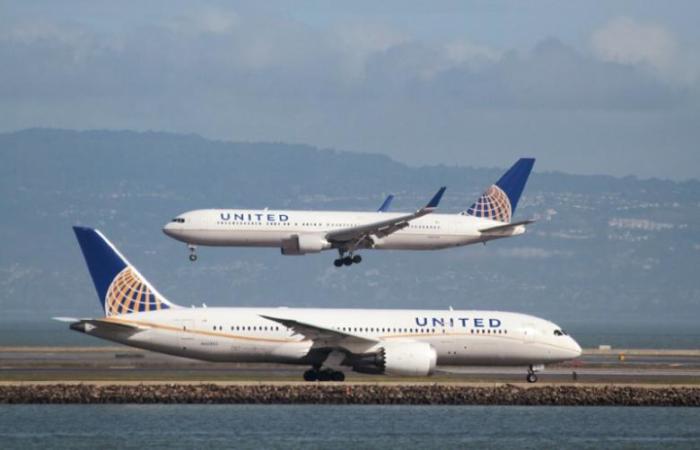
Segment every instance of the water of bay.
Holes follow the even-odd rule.
[[[522,448],[700,448],[700,409],[683,408],[563,407],[456,406],[353,406],[311,405],[0,405],[0,441],[3,449],[88,448],[211,448],[441,448],[474,447],[505,449]]]

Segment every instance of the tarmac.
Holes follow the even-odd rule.
[[[0,347],[0,385],[56,383],[106,383],[113,384],[164,383],[202,383],[243,384],[266,383],[297,384],[307,367],[264,364],[210,363],[118,346],[110,347]],[[535,385],[552,384],[609,385],[700,386],[700,350],[613,349],[609,350],[586,349],[579,359],[566,363],[550,366],[538,374],[539,380]],[[511,383],[525,386],[526,367],[470,367],[439,367],[438,372],[429,377],[411,378],[361,375],[346,369],[346,383],[385,383],[396,384],[441,383],[452,385],[487,385]]]

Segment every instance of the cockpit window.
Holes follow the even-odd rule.
[[[175,218],[170,221],[172,222],[181,223],[185,223],[185,219],[183,218]]]
[[[557,336],[565,336],[567,335],[566,331],[559,329],[555,329],[554,331],[554,335]]]

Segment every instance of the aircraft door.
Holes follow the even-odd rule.
[[[178,344],[182,350],[190,350],[194,348],[195,340],[195,334],[193,333],[194,327],[194,320],[182,320],[178,322],[179,326],[178,335]]]

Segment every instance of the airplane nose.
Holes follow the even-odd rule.
[[[162,230],[163,230],[164,233],[169,236],[174,237],[175,225],[174,227],[175,224],[171,222],[170,222],[166,224],[165,225]]]
[[[571,344],[571,349],[573,353],[574,353],[573,358],[577,358],[581,356],[582,354],[582,350],[579,344],[572,338],[570,338]]]

